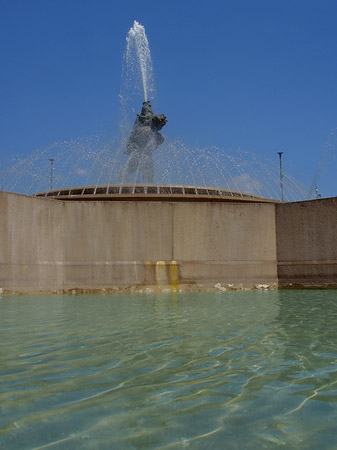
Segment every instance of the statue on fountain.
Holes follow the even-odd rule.
[[[166,117],[162,114],[154,115],[151,105],[149,101],[145,101],[142,107],[141,114],[137,114],[133,129],[127,143],[127,149],[125,153],[130,156],[126,164],[121,173],[120,177],[122,182],[129,182],[130,176],[138,170],[141,172],[144,183],[153,183],[153,165],[152,154],[164,141],[164,136],[159,133],[159,132],[167,122]]]

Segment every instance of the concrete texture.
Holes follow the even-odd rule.
[[[190,203],[180,204],[174,204],[173,258],[180,263],[181,278],[187,282],[217,282],[241,284],[251,286],[258,283],[276,283],[276,266],[275,209],[274,204],[254,203],[202,203],[196,204]]]
[[[134,201],[65,201],[0,192],[0,292],[28,292],[85,290],[149,288],[175,289],[194,286],[202,288],[251,287],[258,285],[304,287],[337,287],[337,198],[282,204],[260,201],[204,201],[199,202],[158,200]]]
[[[275,207],[274,203],[220,202],[215,203],[197,202],[139,201],[101,202],[67,202],[47,198],[26,196],[1,192],[0,197],[0,289],[19,292],[82,289],[96,289],[135,286],[175,286],[194,285],[213,286],[218,283],[251,286],[260,283],[277,283],[276,239],[275,230]]]
[[[277,243],[278,277],[280,286],[289,287],[337,287],[337,198],[329,198],[309,201],[281,204],[276,204]]]
[[[43,288],[56,289],[63,284],[64,246],[63,239],[64,234],[63,221],[63,205],[48,201],[42,202],[27,196],[6,193],[0,192],[0,288],[14,288],[19,291],[23,291]]]

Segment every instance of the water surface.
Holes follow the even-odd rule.
[[[233,292],[153,295],[0,297],[0,449],[179,449],[184,448],[203,449],[310,448],[328,449],[337,447],[337,291],[307,291]]]

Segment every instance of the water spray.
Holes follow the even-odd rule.
[[[283,152],[278,152],[279,157],[280,169],[280,184],[281,194],[281,198],[282,202],[284,200],[283,185],[283,177],[282,160],[282,156]]]
[[[151,55],[148,40],[145,31],[145,27],[135,20],[133,25],[130,29],[127,35],[127,46],[126,57],[128,62],[132,61],[132,53],[135,53],[137,59],[141,77],[142,81],[143,93],[145,102],[148,101],[148,95],[151,88],[149,85],[151,83],[152,73],[152,66]]]
[[[50,163],[50,190],[54,189],[53,188],[53,171],[54,159],[52,158],[49,159]]]
[[[25,158],[20,158],[4,171],[0,170],[1,187],[7,191],[31,194],[42,192],[47,195],[46,189],[62,192],[67,186],[79,187],[80,195],[104,193],[108,194],[117,186],[118,193],[122,194],[121,172],[125,167],[125,153],[134,121],[134,115],[144,98],[152,101],[155,93],[150,50],[144,27],[136,21],[127,34],[122,73],[121,99],[123,110],[132,112],[132,123],[126,115],[122,127],[122,136],[106,141],[98,135],[57,142],[37,150]],[[280,198],[280,183],[282,200],[297,201],[307,198],[308,194],[304,187],[287,175],[283,173],[281,159],[282,152],[279,152],[280,162],[262,159],[253,153],[238,149],[219,147],[189,147],[178,139],[170,140],[166,138],[164,142],[157,140],[155,147],[159,146],[153,153],[153,164],[156,175],[156,193],[160,193],[159,185],[166,189],[169,185],[171,194],[177,189],[185,193],[192,189],[195,194],[225,191],[234,197],[250,195],[271,199]],[[139,173],[130,171],[130,181],[133,185],[133,194],[139,183]],[[337,133],[334,133],[331,140],[331,150],[330,155],[334,153]],[[158,132],[162,119],[158,114],[154,124]],[[140,119],[144,126],[149,115],[140,113]],[[130,144],[135,144],[140,136],[132,136]],[[57,178],[54,174],[54,160],[57,160]],[[146,185],[143,190],[148,193]],[[137,131],[145,132],[146,128]]]

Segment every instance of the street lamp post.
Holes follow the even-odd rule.
[[[283,187],[283,177],[282,160],[282,156],[283,152],[278,152],[279,157],[280,169],[280,182],[281,194],[281,198],[282,202],[284,200]]]
[[[54,159],[52,158],[49,159],[50,163],[50,190],[54,189],[53,188],[53,169]]]
[[[321,198],[321,194],[319,194],[318,189],[318,187],[316,183],[315,190],[317,200],[319,198]]]

